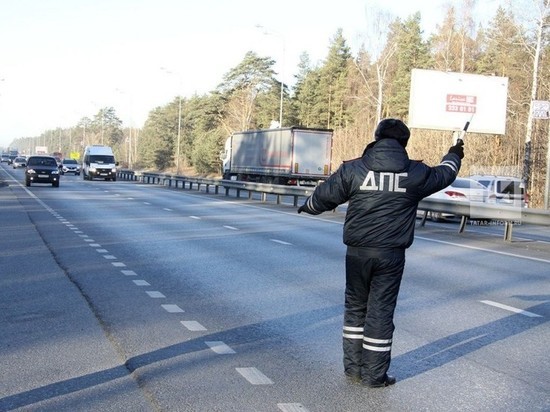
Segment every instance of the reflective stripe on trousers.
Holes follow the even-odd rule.
[[[346,255],[346,281],[345,304],[343,335],[344,368],[347,375],[361,376],[363,382],[374,383],[383,381],[389,368],[391,357],[391,348],[394,328],[393,317],[405,262],[404,253],[392,253],[375,258],[370,254],[354,253]]]

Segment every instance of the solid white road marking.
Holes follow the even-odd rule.
[[[184,312],[178,305],[172,304],[165,304],[161,305],[167,312],[172,313],[180,313]]]
[[[165,295],[158,291],[146,291],[147,294],[152,298],[165,298]]]
[[[236,368],[237,372],[243,376],[249,382],[254,385],[258,385],[273,384],[273,381],[272,381],[255,367],[245,367],[243,368]]]
[[[488,300],[483,300],[479,302],[496,307],[516,313],[529,317],[541,317],[543,316],[534,313],[503,304],[496,302]]]
[[[278,243],[284,245],[292,245],[292,243],[287,242],[275,239],[269,239],[273,242]]]
[[[206,341],[205,343],[209,346],[211,350],[218,354],[232,354],[236,353],[235,351],[223,342],[221,341]]]
[[[181,321],[181,324],[189,330],[192,331],[206,331],[207,329],[197,321]]]
[[[276,405],[281,411],[286,412],[308,412],[308,411],[302,404],[298,403],[280,403]]]
[[[138,286],[150,286],[150,283],[146,282],[148,281],[142,280],[133,280],[134,283]]]
[[[415,234],[415,238],[431,242],[439,243],[444,244],[475,250],[507,256],[512,257],[541,262],[546,263],[550,263],[550,260],[538,258],[531,257],[510,253],[497,251],[489,249],[459,244],[451,242],[444,241],[438,240],[417,236]]]

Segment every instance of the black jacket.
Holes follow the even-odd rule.
[[[461,165],[460,157],[451,153],[444,156],[442,161],[437,167],[430,167],[418,161],[410,160],[404,148],[395,139],[381,139],[367,149],[361,158],[344,162],[339,169],[317,188],[304,205],[304,210],[309,213],[316,214],[331,210],[348,201],[348,208],[345,220],[343,238],[345,244],[349,246],[375,248],[407,248],[412,244],[418,203],[423,198],[448,186],[455,180]]]

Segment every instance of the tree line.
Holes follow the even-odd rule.
[[[433,33],[426,37],[421,29],[421,15],[417,12],[406,19],[388,18],[380,11],[374,15],[363,45],[354,56],[342,31],[338,29],[330,40],[327,55],[321,62],[313,63],[306,51],[301,55],[292,86],[282,83],[274,69],[275,61],[249,50],[238,65],[229,70],[215,89],[206,94],[187,97],[177,96],[165,105],[152,109],[141,129],[124,127],[112,107],[102,109],[92,118],[83,117],[75,127],[45,131],[40,137],[15,139],[13,147],[50,146],[64,152],[81,151],[85,144],[107,144],[113,147],[123,165],[136,169],[168,170],[203,175],[217,175],[220,171],[219,154],[227,137],[235,131],[268,128],[279,119],[282,99],[282,126],[300,126],[334,129],[333,170],[344,160],[360,156],[366,144],[373,140],[374,129],[381,118],[396,117],[407,121],[412,68],[508,77],[509,81],[505,135],[468,135],[461,175],[488,173],[522,176],[527,179],[532,207],[541,207],[544,201],[550,134],[549,120],[532,119],[531,100],[550,100],[550,0],[532,0],[539,12],[535,19],[523,24],[510,9],[500,6],[486,27],[477,23],[471,13],[474,0],[464,0],[461,8],[448,6],[444,17]],[[436,164],[451,144],[450,132],[413,129],[407,149],[411,157]]]

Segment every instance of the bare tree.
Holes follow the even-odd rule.
[[[541,50],[542,46],[548,39],[548,29],[550,26],[550,0],[532,0],[533,8],[535,12],[529,26],[534,32],[534,42],[525,44],[532,56],[532,81],[528,115],[525,138],[525,147],[523,167],[523,178],[528,188],[531,176],[531,144],[533,133],[533,101],[537,99],[539,80],[539,74],[541,55]]]

